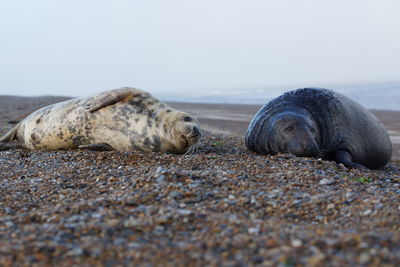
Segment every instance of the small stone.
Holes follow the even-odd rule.
[[[181,192],[177,191],[172,191],[167,195],[170,197],[174,199],[181,199],[183,198],[183,194]]]
[[[368,209],[364,211],[363,214],[365,216],[367,216],[371,214],[372,212],[372,210],[370,209]]]
[[[346,166],[345,168],[344,164],[340,163],[336,165],[340,168],[338,169],[346,170]]]
[[[293,247],[297,248],[302,246],[303,244],[303,242],[301,240],[297,239],[293,239],[291,242],[292,247]]]
[[[331,185],[335,183],[335,180],[331,179],[324,178],[320,180],[319,183],[319,184],[324,185]]]
[[[185,216],[189,215],[193,213],[191,210],[183,209],[178,209],[178,211],[177,212],[181,215],[185,215]]]
[[[266,243],[266,247],[269,248],[273,248],[279,246],[279,244],[276,240],[272,239],[269,239]]]
[[[369,262],[371,258],[369,254],[367,253],[363,253],[361,254],[359,259],[361,264],[365,264]]]
[[[327,209],[334,209],[335,207],[336,206],[332,203],[331,203],[327,205]]]
[[[67,255],[70,256],[80,256],[84,254],[84,250],[82,248],[78,247],[75,248],[67,252]]]
[[[16,225],[11,221],[6,221],[5,224],[7,227],[13,227]]]
[[[110,219],[106,220],[106,225],[110,227],[114,227],[119,224],[120,221],[117,219]]]
[[[7,215],[15,215],[16,213],[12,208],[8,207],[4,207],[4,210]]]
[[[156,182],[161,183],[161,182],[165,182],[165,175],[160,175],[156,180]]]
[[[136,229],[141,229],[144,225],[143,221],[136,219],[132,218],[128,218],[130,219],[125,220],[123,224],[126,227],[132,227]]]
[[[248,233],[251,234],[258,234],[260,232],[260,228],[258,227],[252,227],[248,228]]]
[[[166,169],[161,166],[160,166],[156,169],[155,174],[162,174],[166,172],[168,170]]]

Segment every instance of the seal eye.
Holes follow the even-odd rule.
[[[191,122],[192,120],[192,118],[188,116],[186,116],[182,119],[186,122]]]
[[[295,129],[291,126],[287,126],[285,129],[286,132],[291,132]]]

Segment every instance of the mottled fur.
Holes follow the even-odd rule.
[[[198,122],[188,114],[171,108],[164,103],[156,99],[147,92],[134,88],[122,88],[104,92],[92,97],[74,99],[45,107],[34,112],[16,125],[11,131],[1,138],[0,142],[16,141],[30,150],[50,150],[83,147],[87,148],[96,147],[100,144],[104,147],[109,147],[115,150],[124,151],[138,150],[145,151],[157,151],[179,153],[185,153],[200,139],[200,132]]]

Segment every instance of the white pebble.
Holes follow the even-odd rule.
[[[331,179],[324,178],[320,180],[319,183],[319,184],[324,185],[331,185],[335,183],[335,180]]]
[[[292,246],[298,248],[296,247],[301,247],[303,244],[301,240],[297,239],[293,239],[291,242],[291,244]]]
[[[251,227],[249,228],[248,229],[248,233],[251,234],[258,234],[260,231],[259,227]]]
[[[188,215],[192,214],[192,211],[187,209],[178,209],[178,211],[177,212],[181,215]]]
[[[327,207],[328,209],[332,209],[335,208],[335,205],[332,203],[328,204]]]
[[[365,216],[367,216],[371,214],[372,212],[372,210],[370,209],[366,210],[363,212],[364,217]]]

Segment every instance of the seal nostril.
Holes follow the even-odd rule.
[[[195,136],[200,136],[201,134],[201,133],[198,127],[194,126],[192,131]]]

